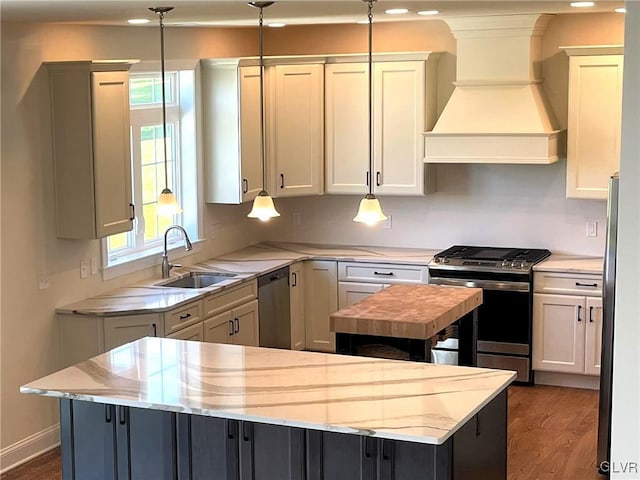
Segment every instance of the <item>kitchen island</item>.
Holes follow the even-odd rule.
[[[476,366],[477,322],[477,308],[482,304],[483,292],[481,288],[456,287],[433,285],[393,285],[335,313],[330,316],[330,330],[336,332],[336,345],[338,353],[357,354],[359,346],[373,343],[387,345],[407,350],[411,361],[430,361],[430,352],[434,336],[456,322],[458,323],[459,348],[459,365]]]
[[[356,479],[454,479],[497,480],[506,478],[506,448],[507,388],[515,376],[514,372],[316,353],[194,342],[149,337],[127,344],[21,387],[21,392],[60,398],[63,479],[285,479],[348,480]]]

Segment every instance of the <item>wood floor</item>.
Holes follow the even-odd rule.
[[[604,478],[597,474],[595,465],[598,391],[540,386],[529,387],[513,386],[509,390],[509,417],[508,480],[600,480]],[[1,476],[0,480],[61,480],[61,464],[59,447]]]

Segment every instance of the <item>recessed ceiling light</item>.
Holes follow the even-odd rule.
[[[274,23],[270,23],[266,26],[273,28],[281,28],[287,25],[285,24],[287,23],[277,22],[272,22]]]
[[[570,3],[571,8],[572,7],[582,8],[587,7],[593,7],[595,4],[595,2],[589,1],[577,1]]]
[[[139,18],[134,18],[136,19],[131,19],[127,20],[129,24],[137,25],[140,24],[145,24],[150,22],[150,20],[149,19]]]
[[[617,13],[626,13],[626,8],[622,7],[618,8],[616,8],[613,10]]]
[[[417,11],[418,15],[428,16],[435,15],[436,15],[440,12],[437,10],[426,10],[422,11]]]
[[[408,9],[404,8],[395,8],[393,9],[389,9],[385,10],[385,13],[388,14],[404,14],[408,12]]]

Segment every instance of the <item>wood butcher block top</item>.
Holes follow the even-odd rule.
[[[366,298],[361,301],[330,316],[330,329],[335,332],[405,338],[428,339],[443,329],[482,304],[482,288],[476,288],[430,285],[393,285]]]

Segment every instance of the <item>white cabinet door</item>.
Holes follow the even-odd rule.
[[[382,62],[374,64],[374,156],[375,170],[374,174],[375,190],[378,194],[405,195],[424,194],[424,180],[423,171],[424,143],[422,134],[425,130],[425,62]]]
[[[56,213],[56,233],[59,238],[94,239],[131,230],[133,226],[133,206],[132,202],[128,72],[129,64],[115,63],[107,65],[89,62],[48,62],[51,92]]]
[[[326,118],[325,149],[325,191],[329,193],[352,194],[365,194],[368,190],[369,135],[368,130],[369,103],[368,98],[368,63],[345,63],[343,64],[326,64],[325,69],[325,114]]]
[[[167,336],[167,338],[171,338],[184,340],[195,341],[204,341],[203,321],[193,325],[192,325],[181,330],[175,332]]]
[[[162,336],[161,320],[158,314],[145,314],[141,315],[137,315],[118,317],[109,317],[104,319],[104,333],[105,347],[103,351],[107,351],[124,344],[148,336]]]
[[[290,308],[291,330],[291,350],[305,350],[305,328],[304,305],[304,262],[298,262],[290,266],[290,276],[289,280],[290,290]]]
[[[567,141],[567,157],[566,196],[570,198],[587,198],[606,199],[608,191],[608,179],[613,172],[619,169],[621,124],[623,65],[623,55],[587,55],[577,54],[581,49],[577,48],[567,52],[570,56]]]
[[[261,188],[262,180],[260,152],[260,114],[259,67],[239,67],[237,60],[201,60],[202,78],[203,142],[205,170],[205,201],[209,203],[237,204],[252,201]]]
[[[366,283],[344,282],[339,282],[339,295],[338,308],[341,309],[345,308],[385,288],[388,285],[382,284]]]
[[[232,336],[234,329],[234,324],[231,311],[227,311],[209,318],[203,322],[203,328],[204,342],[215,343],[232,343]]]
[[[586,316],[585,355],[585,373],[591,375],[600,375],[601,350],[602,338],[602,321],[603,317],[602,302],[602,298],[586,298]]]
[[[241,306],[237,307],[232,310],[232,316],[234,324],[234,332],[232,336],[232,343],[237,345],[258,346],[259,342],[258,304],[257,299]]]
[[[584,374],[585,349],[585,324],[587,317],[585,306],[585,297],[565,295],[534,294],[533,317],[533,370],[540,370]]]
[[[92,77],[94,169],[97,237],[101,238],[118,233],[131,230],[133,225],[130,138],[129,105],[129,79],[128,72],[119,71],[117,72],[93,72]]]
[[[240,137],[241,171],[241,189],[243,202],[253,201],[255,197],[262,189],[262,170],[260,152],[260,83],[259,76],[261,67],[240,67],[239,71],[240,93]]]
[[[338,310],[337,305],[337,261],[307,261],[305,265],[305,327],[306,349],[327,352],[335,352],[335,334],[330,331],[329,316]]]
[[[267,121],[270,128],[270,145],[268,161],[271,181],[270,192],[274,197],[313,195],[321,194],[323,190],[324,143],[324,81],[323,64],[303,64],[301,65],[277,65],[268,69],[272,108]]]

